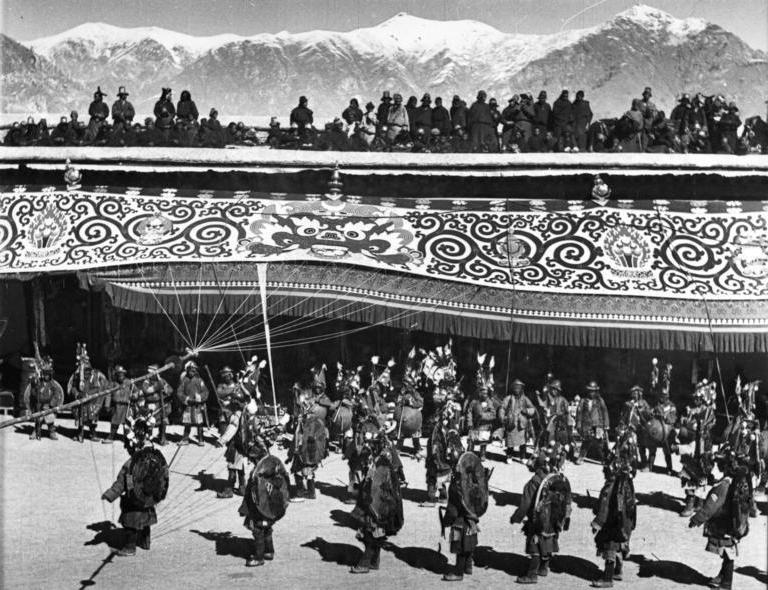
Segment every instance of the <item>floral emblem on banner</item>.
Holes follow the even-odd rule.
[[[733,262],[737,269],[745,276],[751,278],[762,278],[768,276],[768,233],[746,232],[735,239],[736,246],[733,252]]]
[[[66,214],[52,203],[48,203],[40,213],[32,218],[28,236],[27,253],[30,257],[41,258],[46,258],[60,254],[64,236],[69,232],[70,226]]]
[[[173,228],[173,223],[165,217],[159,214],[155,214],[143,220],[137,225],[136,230],[137,236],[136,241],[142,245],[152,245],[157,244],[164,240],[171,232]]]
[[[617,277],[636,278],[651,276],[652,247],[647,237],[639,231],[630,227],[620,226],[608,230],[603,239],[603,249],[609,260],[609,268]]]
[[[260,256],[306,252],[320,259],[339,260],[362,256],[393,266],[420,265],[423,257],[420,252],[412,248],[413,234],[405,227],[401,217],[391,217],[391,212],[381,207],[355,204],[341,201],[323,201],[306,203],[298,202],[288,206],[276,204],[268,205],[257,219],[250,223],[248,228],[252,236],[239,241],[238,251]]]

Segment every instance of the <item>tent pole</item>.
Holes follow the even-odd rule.
[[[265,336],[268,361],[269,366],[270,380],[272,391],[274,415],[276,425],[278,422],[278,414],[276,396],[276,391],[274,377],[274,371],[271,347],[271,336],[267,310],[267,293],[266,288],[268,263],[261,263],[256,265],[259,282]]]

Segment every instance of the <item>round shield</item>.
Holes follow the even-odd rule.
[[[449,502],[455,503],[463,508],[463,512],[467,515],[479,519],[487,510],[489,497],[488,484],[488,472],[477,455],[469,451],[462,454],[455,467],[449,490]]]
[[[644,423],[639,430],[638,437],[641,445],[647,447],[659,447],[665,445],[671,432],[671,427],[658,418],[652,417]]]
[[[130,472],[133,484],[132,492],[136,499],[146,508],[154,506],[166,498],[169,482],[169,472],[168,465],[162,453],[153,447],[145,447],[137,452],[132,458]]]
[[[396,534],[403,526],[403,507],[399,479],[393,466],[384,453],[377,460],[375,465],[370,471],[368,476],[370,480],[370,510],[379,526],[383,528],[388,535]]]
[[[299,458],[303,464],[309,466],[318,464],[327,456],[327,443],[328,433],[323,420],[315,416],[307,416],[301,426],[300,441],[300,445],[298,451]]]
[[[280,460],[272,455],[267,455],[261,459],[252,472],[249,479],[245,496],[250,513],[256,513],[265,520],[275,522],[284,516],[289,503],[289,483],[286,469]]]
[[[695,438],[695,430],[689,428],[685,425],[681,425],[678,431],[678,441],[682,444],[688,444],[694,442]]]
[[[421,433],[422,425],[422,414],[421,409],[416,409],[409,406],[399,406],[395,408],[394,416],[394,420],[397,425],[394,430],[394,436],[401,438],[407,438]]]

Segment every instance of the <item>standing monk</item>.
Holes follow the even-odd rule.
[[[513,455],[516,449],[520,459],[525,459],[525,449],[526,443],[531,433],[530,419],[535,415],[536,411],[533,404],[524,393],[524,384],[520,379],[516,379],[511,383],[512,391],[503,401],[498,413],[499,420],[503,425],[505,432],[507,463],[511,463]]]
[[[208,389],[199,374],[197,364],[193,361],[188,361],[185,366],[185,373],[181,376],[177,390],[177,398],[184,408],[182,422],[184,426],[183,437],[178,445],[186,445],[190,443],[189,436],[193,425],[197,427],[198,434],[196,443],[199,447],[204,445],[204,429],[207,419],[206,403],[208,398]]]
[[[129,95],[124,86],[120,86],[117,93],[118,99],[113,103],[111,111],[113,122],[113,129],[115,132],[120,131],[126,131],[132,124],[135,114],[134,106],[126,99]]]
[[[84,136],[85,142],[92,142],[98,139],[99,134],[107,119],[110,113],[109,108],[103,101],[103,97],[108,96],[101,91],[99,86],[93,96],[93,100],[89,106],[89,110],[90,120]]]
[[[78,356],[78,370],[70,377],[67,388],[69,395],[75,399],[80,400],[104,390],[108,387],[107,379],[99,370],[92,367],[82,346],[81,352]],[[76,440],[82,443],[84,439],[84,430],[86,426],[90,429],[91,441],[98,441],[96,432],[99,414],[104,402],[103,396],[92,401],[83,404],[75,408],[74,412],[77,429]]]
[[[581,464],[592,447],[597,445],[601,451],[601,457],[607,443],[607,435],[610,425],[607,407],[603,399],[600,395],[600,389],[596,381],[590,381],[586,387],[587,395],[581,401],[577,411],[576,420],[576,430],[583,440],[576,463]]]
[[[246,402],[244,391],[240,383],[235,380],[233,371],[228,365],[219,370],[222,381],[217,385],[216,394],[219,400],[222,410],[218,420],[220,432],[223,432],[227,427],[233,414]]]
[[[126,378],[127,373],[124,367],[120,365],[116,365],[114,369],[115,382],[112,384],[115,388],[111,395],[106,397],[105,404],[106,409],[111,409],[110,430],[110,434],[102,441],[105,445],[113,443],[120,425],[123,425],[123,434],[127,436],[127,421],[130,404],[136,400],[138,393],[132,381]]]
[[[166,435],[166,427],[169,423],[169,419],[171,411],[170,400],[172,389],[168,383],[158,374],[159,366],[154,364],[148,366],[149,376],[141,384],[141,392],[146,404],[146,409],[149,414],[155,416],[157,422],[159,426],[158,444],[162,446],[167,444]]]
[[[624,426],[632,426],[637,433],[641,427],[651,415],[651,410],[649,405],[643,398],[643,388],[639,385],[634,385],[630,390],[630,399],[623,406],[620,421]],[[646,449],[641,439],[639,449],[641,461],[644,466],[647,462],[647,458]]]

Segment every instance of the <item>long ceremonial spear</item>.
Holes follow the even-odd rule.
[[[83,398],[51,408],[22,416],[0,423],[0,429],[6,428],[20,423],[33,421],[49,414],[80,406],[107,395],[119,389],[120,385],[117,385]],[[181,367],[185,361],[197,356],[197,351],[187,350],[187,354],[176,362],[169,362],[164,365],[155,371],[154,370],[128,380],[132,383],[143,380],[154,374],[162,373],[176,367]]]

